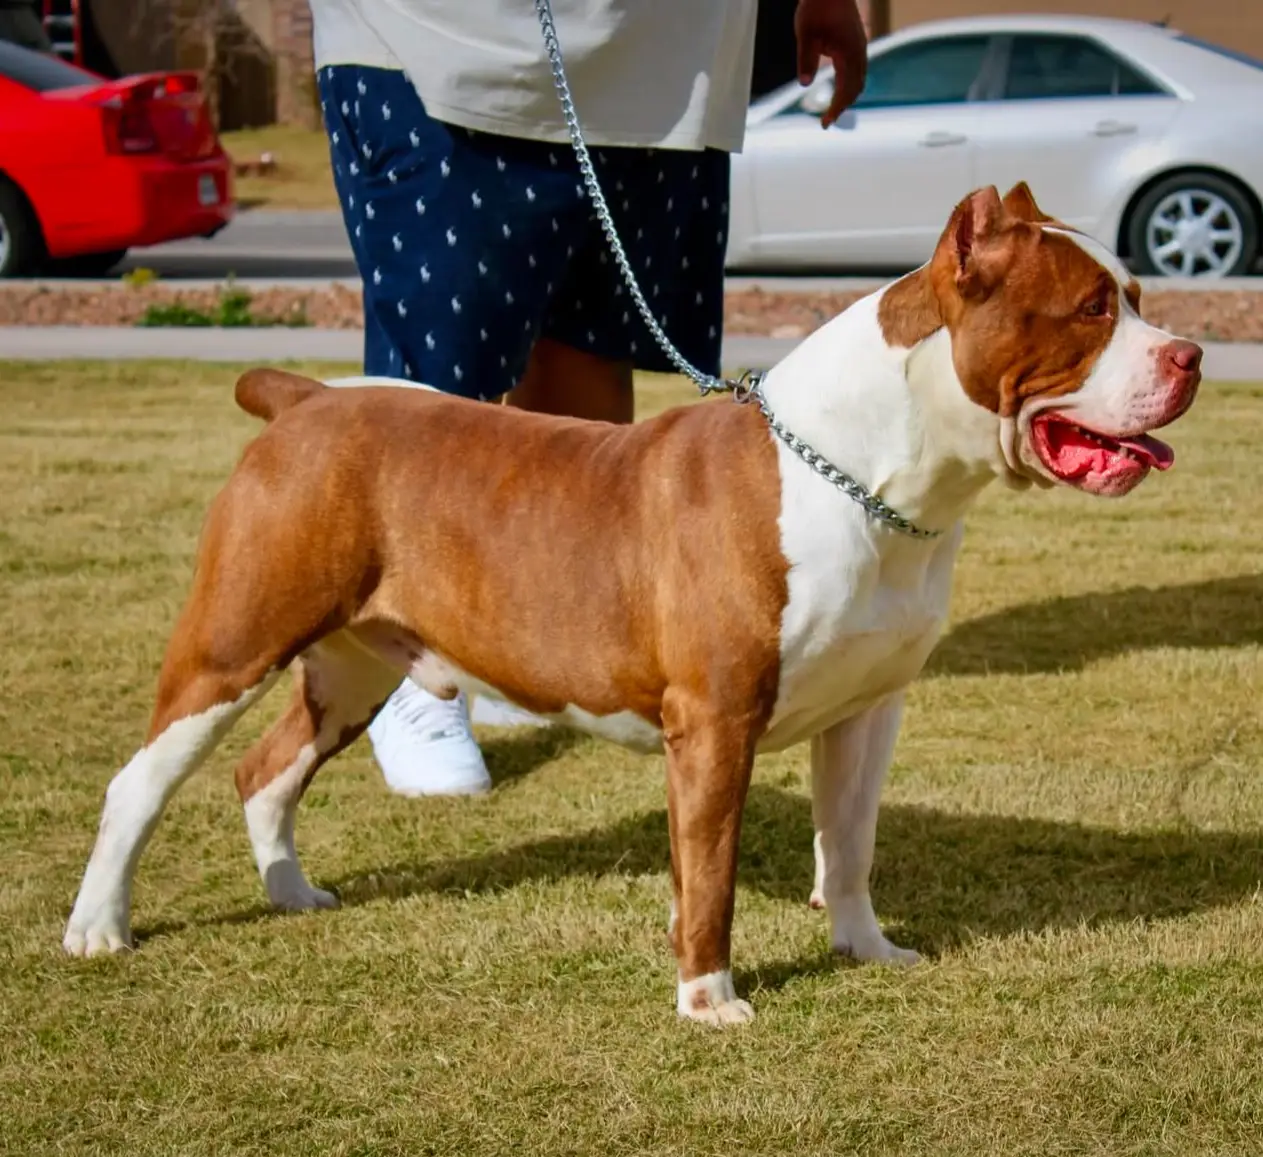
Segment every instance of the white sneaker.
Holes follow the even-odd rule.
[[[368,727],[368,735],[389,789],[406,796],[482,794],[490,790],[492,783],[479,748],[471,733],[467,704],[464,694],[452,700],[441,700],[405,678]]]

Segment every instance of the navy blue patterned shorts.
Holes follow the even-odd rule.
[[[671,370],[631,301],[590,205],[570,147],[465,130],[431,119],[403,72],[348,65],[321,68],[318,81],[338,195],[364,288],[366,373],[406,377],[448,392],[485,400],[501,395],[519,382],[532,344],[541,335],[593,354],[649,370]],[[593,149],[594,164],[634,271],[652,309],[681,353],[704,372],[719,373],[723,302],[723,266],[727,239],[729,159],[725,152],[630,148]]]

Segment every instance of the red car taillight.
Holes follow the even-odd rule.
[[[101,104],[106,152],[118,154],[138,154],[158,151],[159,144],[156,132],[148,113],[147,103],[118,97],[113,97]]]

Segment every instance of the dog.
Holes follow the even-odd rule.
[[[146,742],[108,786],[98,835],[63,939],[66,952],[83,956],[130,946],[130,886],[141,851],[171,795],[288,667],[295,683],[287,712],[240,762],[235,776],[257,865],[272,904],[287,911],[334,906],[337,898],[307,882],[294,850],[295,809],[317,769],[361,733],[404,673],[438,696],[484,693],[633,748],[665,752],[673,896],[669,929],[678,969],[677,1013],[712,1025],[750,1021],[754,1010],[734,992],[729,947],[741,816],[755,754],[811,741],[817,901],[828,910],[832,948],[862,960],[913,963],[917,955],[886,940],[868,894],[880,786],[896,741],[905,693],[943,632],[964,514],[985,485],[1064,487],[1119,497],[1174,461],[1171,449],[1150,434],[1187,411],[1199,386],[1202,349],[1140,319],[1140,287],[1107,248],[1042,213],[1024,183],[1001,197],[994,186],[975,191],[956,206],[928,264],[848,308],[795,348],[745,401],[686,406],[631,427],[541,415],[395,386],[340,389],[278,370],[250,370],[237,381],[237,403],[268,423],[208,509],[189,597],[168,642]]]

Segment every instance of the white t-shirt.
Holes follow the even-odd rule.
[[[740,151],[750,90],[757,0],[552,0],[553,16],[579,121],[590,144]],[[355,64],[404,70],[435,119],[476,130],[545,141],[568,142],[533,0],[311,0],[316,66]]]

